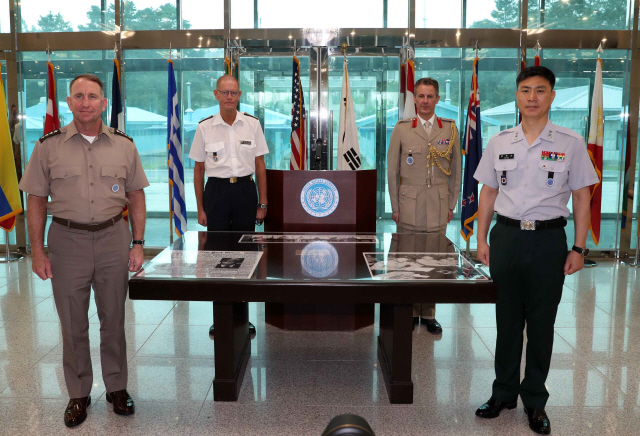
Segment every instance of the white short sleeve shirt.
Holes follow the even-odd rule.
[[[238,111],[232,125],[226,124],[219,113],[200,122],[197,128],[188,157],[197,162],[204,162],[206,177],[226,178],[247,176],[255,173],[255,158],[264,155],[269,152],[265,137],[258,119],[254,117]]]

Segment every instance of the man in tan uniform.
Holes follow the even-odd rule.
[[[436,80],[429,78],[420,78],[415,85],[415,98],[418,116],[414,118],[400,120],[393,130],[388,151],[388,182],[393,218],[397,225],[397,233],[438,232],[445,235],[446,227],[453,217],[453,210],[457,203],[459,193],[461,164],[459,135],[454,120],[440,118],[435,115],[435,107],[439,101],[439,86]],[[430,333],[438,334],[442,332],[441,326],[435,319],[435,304],[414,304],[414,324],[421,318]]]
[[[142,266],[145,222],[145,199],[143,189],[149,185],[133,140],[125,134],[102,123],[101,116],[107,105],[100,79],[92,75],[80,75],[71,82],[67,103],[74,116],[72,123],[42,137],[36,144],[19,186],[28,196],[27,218],[32,250],[32,269],[43,280],[50,278],[63,337],[63,369],[70,399],[64,414],[64,422],[69,427],[75,427],[86,419],[93,379],[88,332],[89,328],[88,314],[91,286],[94,290],[100,325],[100,348],[102,372],[108,402],[113,403],[114,412],[121,415],[134,414],[134,404],[126,389],[128,377],[124,323],[129,271],[136,271]],[[49,257],[44,250],[44,232],[48,210],[54,216],[48,234]],[[132,232],[122,216],[122,209],[128,203]]]

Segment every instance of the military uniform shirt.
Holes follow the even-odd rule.
[[[555,125],[549,120],[539,136],[530,147],[520,125],[498,133],[491,138],[474,175],[476,180],[493,188],[500,188],[493,208],[498,214],[518,220],[546,220],[569,216],[570,212],[567,206],[571,192],[597,183],[599,180],[588,154],[583,138],[572,130]]]
[[[138,152],[132,139],[116,132],[102,123],[100,132],[94,142],[90,144],[78,131],[75,122],[61,128],[57,134],[53,133],[43,136],[36,144],[19,186],[21,190],[33,195],[43,197],[51,197],[47,205],[48,210],[53,216],[81,223],[98,223],[116,216],[129,202],[124,193],[143,189],[149,185]]]
[[[198,126],[194,137],[189,155],[190,158],[197,162],[204,162],[206,177],[226,178],[247,176],[255,173],[255,157],[264,155],[269,152],[265,137],[258,119],[237,111],[235,120],[231,126],[224,122],[220,113],[201,121]]]

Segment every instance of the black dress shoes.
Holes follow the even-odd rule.
[[[125,389],[113,392],[106,394],[106,398],[108,402],[113,404],[113,410],[116,414],[121,415],[129,415],[134,414],[135,410],[134,402]]]
[[[433,334],[441,334],[442,332],[442,328],[440,324],[437,320],[433,319],[430,319],[422,318],[422,323],[425,324],[428,331]]]
[[[544,409],[536,408],[529,408],[525,407],[524,409],[528,416],[529,426],[533,431],[537,433],[546,435],[551,433],[550,421]]]
[[[492,396],[486,403],[476,410],[476,416],[483,418],[495,418],[499,416],[501,411],[505,408],[509,410],[514,409],[517,405],[517,401],[509,402],[505,402],[497,399]]]
[[[75,427],[79,425],[84,422],[87,416],[87,408],[91,403],[91,396],[79,398],[70,399],[68,404],[65,410],[64,417],[64,422],[67,427]]]
[[[256,329],[254,325],[250,322],[249,323],[249,334],[253,339],[256,335]],[[214,339],[215,327],[215,325],[212,325],[209,330],[209,335],[211,339]]]

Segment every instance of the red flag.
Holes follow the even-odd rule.
[[[403,117],[406,118],[411,118],[415,117],[417,112],[416,110],[414,97],[415,93],[415,71],[414,62],[410,60],[407,63],[406,71],[407,70],[406,82],[405,103]]]
[[[400,72],[399,95],[399,106],[398,104],[399,112],[399,120],[404,118],[403,114],[404,110],[404,102],[406,91],[406,64],[400,64]]]
[[[603,99],[602,61],[599,57],[597,60],[595,81],[592,102],[588,143],[588,152],[594,166],[600,182],[590,186],[591,196],[591,219],[590,230],[592,238],[595,244],[598,245],[600,237],[601,215],[602,183],[603,157],[603,136],[604,132]]]
[[[541,59],[537,54],[534,59],[534,66],[540,66],[541,64]]]
[[[54,74],[54,65],[49,61],[47,64],[48,68],[48,91],[46,115],[44,130],[44,135],[60,128],[60,124],[58,114],[58,107],[56,93]]]

